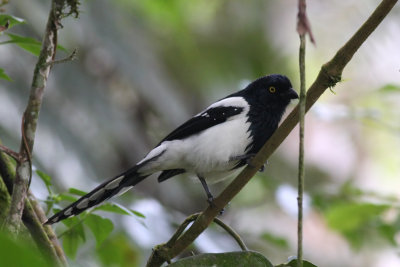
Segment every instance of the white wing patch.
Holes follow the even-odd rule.
[[[130,190],[130,189],[134,187],[132,186],[129,186],[122,188],[120,192],[117,192],[119,193],[115,195],[118,196],[119,196]]]
[[[121,181],[124,177],[123,175],[115,179],[108,183],[105,187],[106,190],[110,190],[115,188],[118,187]]]
[[[249,106],[246,100],[242,97],[228,97],[230,98],[226,98],[214,103],[201,112],[194,116],[200,116],[209,117],[209,115],[207,112],[207,110],[218,107],[235,107],[242,108],[244,109],[243,113],[246,114],[249,110]]]
[[[84,209],[88,207],[89,199],[87,198],[85,198],[79,202],[76,206],[76,208],[80,209]]]
[[[139,162],[136,164],[138,165],[142,164],[144,162],[152,159],[159,156],[163,153],[164,153],[166,149],[165,144],[164,146],[163,143],[153,149],[147,154],[145,158],[144,158]]]
[[[73,208],[71,207],[65,211],[64,214],[66,216],[70,216],[72,213]]]
[[[92,195],[89,197],[89,201],[93,201],[97,199],[105,192],[105,188],[101,188]]]

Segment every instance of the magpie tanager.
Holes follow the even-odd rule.
[[[126,171],[103,183],[47,220],[46,224],[52,224],[64,219],[78,214],[116,195],[127,191],[153,173],[161,172],[158,178],[159,183],[174,176],[184,173],[190,173],[196,175],[201,182],[208,196],[208,201],[212,204],[213,197],[208,189],[206,181],[215,182],[229,176],[248,163],[250,158],[256,154],[270,137],[276,129],[286,108],[291,100],[299,97],[293,89],[290,81],[286,76],[275,74],[259,78],[251,83],[244,89],[230,95],[214,103],[207,108],[184,123],[169,134],[137,164]]]

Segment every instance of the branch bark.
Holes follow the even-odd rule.
[[[42,48],[34,72],[28,103],[22,119],[22,135],[19,155],[21,160],[17,162],[16,171],[9,214],[6,220],[6,227],[10,233],[17,236],[18,233],[27,193],[28,184],[31,178],[31,153],[33,149],[34,141],[38,119],[44,93],[44,91],[51,66],[50,62],[55,58],[57,43],[57,32],[61,25],[61,21],[63,14],[63,9],[65,6],[65,0],[54,0],[52,3],[44,36],[42,44]]]
[[[164,244],[157,247],[151,256],[148,261],[147,266],[160,266],[166,261],[175,257],[191,244],[208,226],[218,214],[221,209],[226,206],[231,199],[239,192],[256,173],[262,165],[278,147],[294,128],[299,120],[299,106],[297,105],[255,157],[252,161],[218,197],[214,199],[214,205],[204,210],[192,225],[175,243],[168,246]],[[383,0],[367,20],[342,48],[340,48],[336,54],[330,61],[323,65],[316,79],[307,92],[306,101],[306,113],[311,107],[327,89],[334,86],[341,80],[341,76],[345,66],[349,63],[354,54],[387,15],[398,1],[396,0]],[[162,251],[162,257],[157,251]]]
[[[1,174],[0,175],[0,225],[2,225],[8,213],[11,200],[11,198],[6,185],[3,180]]]

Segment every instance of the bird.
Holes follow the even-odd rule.
[[[86,210],[98,205],[112,197],[124,193],[152,174],[161,172],[158,177],[158,182],[162,182],[180,174],[187,173],[197,176],[201,183],[207,195],[207,201],[212,205],[213,197],[206,182],[216,182],[228,177],[247,165],[275,131],[287,107],[292,99],[297,99],[298,95],[287,77],[279,74],[271,74],[256,79],[243,89],[227,96],[217,101],[175,129],[163,139],[140,161],[132,167],[111,179],[104,182],[91,191],[49,218],[44,224],[53,224],[69,217],[77,215]]]

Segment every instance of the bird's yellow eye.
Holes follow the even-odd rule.
[[[270,87],[269,88],[269,92],[271,93],[275,93],[276,92],[276,88],[272,86]]]

